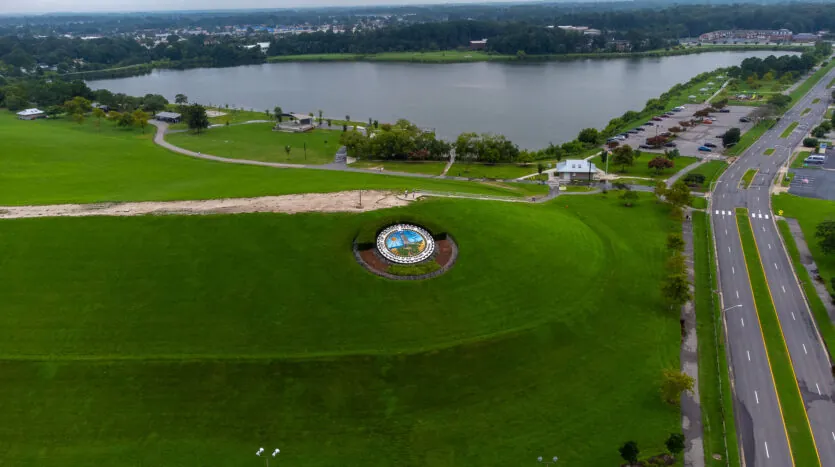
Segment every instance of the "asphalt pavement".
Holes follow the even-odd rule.
[[[720,177],[713,192],[710,208],[718,261],[720,284],[735,397],[734,402],[738,436],[746,466],[792,466],[793,462],[755,309],[734,213],[736,207],[748,208],[756,242],[814,436],[822,466],[835,466],[835,387],[830,362],[777,230],[771,207],[769,191],[780,166],[787,163],[794,147],[799,144],[807,131],[821,121],[831,97],[826,86],[835,76],[833,71],[818,82],[815,86]],[[748,189],[740,188],[741,177],[749,169],[758,169],[757,174]],[[794,120],[801,123],[786,139],[779,136]],[[763,154],[767,148],[776,149],[770,157]],[[812,110],[801,116],[805,108]]]

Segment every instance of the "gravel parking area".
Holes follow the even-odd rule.
[[[755,108],[742,106],[728,106],[730,113],[711,113],[713,124],[703,124],[688,128],[686,132],[679,133],[678,137],[674,140],[681,155],[686,156],[706,157],[721,152],[721,140],[718,136],[724,134],[729,128],[737,127],[744,133],[752,127],[753,123],[738,122],[740,118],[751,113]],[[636,134],[630,134],[626,141],[622,141],[621,144],[628,144],[634,148],[645,143],[646,138],[665,132],[671,127],[680,126],[679,121],[690,120],[695,112],[705,107],[705,104],[685,104],[685,110],[676,113],[671,117],[662,119],[662,121],[652,121],[653,126],[641,126],[645,130]],[[718,145],[712,153],[700,152],[697,148],[708,142]],[[641,151],[663,153],[664,147],[660,149],[641,149]]]

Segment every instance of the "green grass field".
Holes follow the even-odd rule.
[[[434,161],[424,162],[392,161],[364,161],[356,161],[348,166],[352,168],[373,169],[383,168],[383,171],[391,171],[411,173],[418,173],[430,175],[440,175],[446,165],[446,162],[438,162]]]
[[[799,466],[820,466],[810,426],[806,416],[806,412],[783,335],[778,316],[773,303],[752,230],[747,209],[737,207],[736,216],[747,269],[755,302],[755,306],[780,404],[795,464]]]
[[[213,128],[199,134],[190,132],[173,133],[166,135],[166,140],[172,144],[194,151],[223,157],[262,161],[301,164],[325,164],[333,162],[336,153],[340,146],[339,141],[342,131],[324,130],[318,129],[303,133],[289,133],[273,131],[273,123],[250,124]],[[285,149],[288,145],[292,147],[289,156]]]
[[[513,179],[532,174],[537,173],[537,165],[534,163],[526,165],[508,164],[487,164],[460,162],[455,162],[450,168],[447,175],[452,176],[458,176],[470,178]]]
[[[801,197],[789,194],[783,194],[772,197],[773,208],[775,212],[782,210],[784,217],[795,218],[799,223],[810,251],[821,276],[828,290],[832,292],[830,281],[835,275],[835,254],[824,254],[821,249],[814,235],[817,225],[824,220],[835,219],[835,202],[826,200]],[[820,300],[815,300],[816,295],[811,288],[807,272],[798,262],[799,258],[796,245],[792,237],[782,230],[786,227],[780,226],[781,232],[799,277],[804,285],[804,289],[811,302],[810,306],[816,319],[819,328],[831,351],[835,351],[835,331],[834,326]]]
[[[747,169],[740,181],[740,187],[744,189],[748,188],[756,175],[758,170],[756,169]]]
[[[99,129],[90,119],[82,125],[63,120],[20,121],[7,112],[0,116],[0,138],[3,142],[3,155],[0,159],[0,205],[10,205],[158,200],[199,199],[274,195],[309,192],[331,192],[352,189],[422,189],[508,196],[527,196],[529,191],[513,185],[467,182],[315,170],[280,169],[210,162],[175,154],[152,144],[150,128],[144,136],[137,130],[125,131],[108,122],[102,122]]]
[[[99,466],[117,461],[127,465],[253,465],[255,449],[281,447],[281,463],[303,466],[362,465],[513,465],[551,451],[568,465],[618,465],[618,448],[626,439],[636,439],[644,453],[661,453],[665,437],[680,430],[680,412],[662,403],[658,385],[662,368],[679,368],[679,317],[667,311],[658,291],[667,255],[664,239],[673,226],[667,209],[645,193],[633,208],[624,208],[615,195],[570,196],[542,205],[456,200],[423,201],[404,208],[358,214],[276,214],[29,219],[4,222],[0,234],[4,252],[0,278],[0,397],[2,460],[14,466]],[[455,267],[440,278],[417,282],[391,282],[370,274],[355,263],[350,246],[355,233],[378,221],[396,218],[426,223],[453,234],[461,250]]]
[[[764,151],[764,155],[769,156],[773,154],[775,149],[773,148],[769,148]]]
[[[690,203],[691,207],[695,208],[696,209],[706,209],[707,207],[707,199],[702,197],[697,196],[693,196]]]
[[[705,463],[710,467],[739,466],[740,460],[733,409],[733,404],[725,346],[724,332],[718,299],[714,300],[712,291],[718,288],[716,282],[713,243],[710,234],[709,217],[706,213],[692,212],[694,252],[695,286],[694,300],[696,309],[699,367],[699,386],[704,438]],[[714,458],[718,454],[720,459]]]
[[[728,166],[727,162],[720,160],[713,160],[702,164],[687,173],[701,174],[705,176],[705,181],[700,185],[692,188],[695,191],[708,191],[712,182],[718,179],[721,174],[726,170]]]
[[[812,110],[809,108],[803,108],[805,109],[801,112],[801,116],[803,116],[809,113]]]
[[[635,160],[634,165],[625,167],[625,169],[620,166],[613,165],[611,160],[609,160],[609,173],[635,177],[644,177],[663,180],[669,177],[693,163],[698,161],[698,158],[685,156],[680,156],[673,159],[674,164],[673,168],[663,170],[660,174],[654,169],[648,167],[648,162],[658,155],[647,152],[641,152],[641,156]],[[600,157],[595,155],[591,160],[597,168],[605,170],[605,164],[601,164]]]

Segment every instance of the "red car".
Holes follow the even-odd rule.
[[[662,121],[662,119],[661,118],[656,116],[657,117],[653,117],[652,120],[655,121]]]

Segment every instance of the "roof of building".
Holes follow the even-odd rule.
[[[41,114],[45,113],[43,111],[36,108],[29,108],[31,109],[26,109],[17,113],[18,116],[28,116]]]
[[[174,119],[181,118],[181,114],[172,112],[158,112],[155,117],[162,118],[169,118]]]
[[[483,39],[481,40],[472,40],[471,39],[470,44],[486,44],[488,40],[487,39]]]
[[[581,160],[567,159],[569,160],[562,161],[558,163],[556,171],[559,173],[570,172],[595,172],[596,168],[595,164],[585,160]]]
[[[289,115],[298,120],[307,119],[312,119],[313,117],[307,114],[296,113],[292,113]]]

